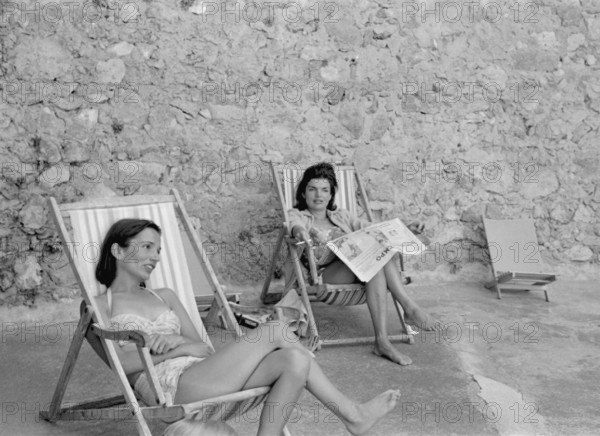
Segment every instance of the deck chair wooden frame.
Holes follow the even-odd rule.
[[[548,285],[556,280],[556,275],[543,272],[543,268],[533,219],[495,220],[482,218],[487,241],[494,280],[486,283],[486,287],[496,291],[497,298],[501,299],[501,290],[540,290],[544,291],[546,301],[549,302]]]
[[[151,288],[170,287],[178,295],[198,332],[206,343],[213,347],[196,307],[179,227],[183,227],[202,266],[208,282],[214,291],[220,318],[239,338],[242,334],[221,287],[204,251],[200,240],[191,223],[178,192],[173,189],[171,195],[115,197],[96,201],[58,205],[54,198],[49,198],[49,207],[84,300],[81,306],[81,317],[76,329],[49,408],[40,412],[42,418],[51,422],[63,420],[135,419],[138,433],[144,436],[152,435],[146,419],[159,419],[169,422],[193,416],[197,419],[227,419],[239,413],[243,413],[261,403],[269,391],[269,386],[251,389],[187,404],[174,404],[172,399],[162,391],[148,349],[145,345],[143,335],[134,330],[118,331],[112,330],[98,309],[95,297],[104,291],[104,287],[97,282],[93,273],[96,263],[85,257],[85,244],[94,243],[97,249],[109,226],[118,219],[129,217],[151,219],[162,227],[162,258],[149,282]],[[98,398],[62,408],[63,397],[85,337],[92,347],[114,372],[120,385],[121,394]],[[116,353],[114,342],[121,340],[135,342],[157,404],[145,405],[139,402],[128,380]],[[71,220],[72,236],[65,222],[65,217]],[[290,434],[286,427],[284,435]]]
[[[375,337],[364,337],[324,340],[320,338],[311,306],[311,301],[317,301],[332,305],[346,306],[366,303],[366,291],[363,284],[325,284],[319,276],[313,251],[307,249],[307,256],[309,264],[309,285],[305,282],[303,269],[300,260],[304,247],[297,245],[297,241],[290,234],[288,210],[292,209],[295,201],[295,191],[304,171],[300,166],[279,167],[270,161],[270,170],[282,212],[283,220],[269,269],[261,293],[261,300],[267,304],[275,302],[292,289],[296,282],[300,292],[300,296],[307,312],[308,324],[309,347],[316,350],[322,346],[372,343]],[[368,220],[373,222],[373,215],[363,183],[354,165],[335,165],[338,188],[334,202],[339,208],[347,210],[356,217],[361,207]],[[287,279],[283,293],[270,293],[269,289],[277,261],[285,244],[287,246],[289,259],[293,262],[293,277]],[[404,334],[389,336],[390,340],[411,343],[415,343],[404,320],[404,312],[401,305],[394,300],[395,306]],[[402,257],[400,255],[400,272],[406,283],[410,283],[410,279],[404,276]]]

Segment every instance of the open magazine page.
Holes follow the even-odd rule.
[[[420,254],[425,248],[421,241],[398,219],[378,223],[333,240],[327,243],[328,247],[346,264],[361,281],[367,282],[391,259],[396,252],[404,254]]]
[[[427,248],[397,217],[396,219],[374,224],[364,229],[367,233],[371,233],[383,244],[390,244],[396,250],[404,255],[419,255]]]

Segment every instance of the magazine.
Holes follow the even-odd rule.
[[[381,222],[340,237],[328,242],[327,245],[352,271],[361,281],[367,282],[398,252],[404,255],[420,255],[427,247],[397,218],[392,220]]]

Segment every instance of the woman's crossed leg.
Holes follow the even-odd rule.
[[[398,390],[389,390],[367,402],[359,405],[342,394],[325,375],[307,350],[292,335],[288,339],[285,324],[270,322],[259,327],[256,340],[240,340],[229,344],[204,360],[191,367],[181,376],[175,401],[179,403],[191,402],[252,388],[263,386],[272,386],[261,416],[258,435],[280,435],[287,420],[288,405],[296,402],[305,387],[319,400],[340,418],[351,434],[358,435],[365,433],[369,429],[381,418],[395,407],[400,394]]]

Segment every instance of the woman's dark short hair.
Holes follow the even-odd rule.
[[[124,248],[128,246],[130,239],[134,237],[147,228],[155,229],[160,235],[161,231],[159,226],[152,221],[143,219],[121,219],[113,224],[108,231],[101,246],[100,258],[96,268],[95,276],[98,281],[109,288],[116,276],[116,259],[111,252],[111,246],[115,243]]]
[[[331,192],[331,198],[327,206],[328,210],[336,210],[335,197],[338,185],[333,165],[324,162],[313,165],[306,169],[296,191],[296,203],[295,207],[299,210],[306,210],[308,207],[305,199],[303,195],[305,192],[309,182],[314,179],[324,179],[329,181]]]

